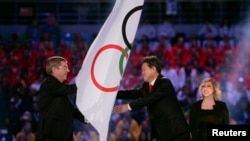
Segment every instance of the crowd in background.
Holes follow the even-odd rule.
[[[250,49],[249,38],[246,31],[247,25],[243,20],[238,23],[232,24],[226,18],[222,23],[214,24],[208,20],[204,21],[204,25],[195,32],[188,35],[181,33],[177,33],[167,18],[163,23],[156,26],[152,25],[146,19],[139,27],[124,74],[120,84],[120,89],[130,89],[139,87],[141,82],[140,62],[143,56],[156,55],[161,59],[163,65],[162,74],[171,80],[175,88],[177,96],[188,121],[189,108],[190,104],[201,98],[197,90],[200,83],[204,78],[211,76],[218,81],[222,90],[222,98],[228,105],[231,120],[231,124],[250,124],[250,85]],[[68,83],[74,83],[74,78],[80,69],[91,42],[94,38],[88,42],[82,35],[82,32],[76,33],[71,33],[75,36],[71,41],[67,40],[61,32],[60,26],[53,16],[49,16],[45,25],[38,25],[35,19],[30,26],[28,24],[24,39],[20,37],[18,33],[13,33],[7,38],[0,37],[0,104],[1,117],[0,118],[0,136],[1,141],[15,140],[20,141],[25,139],[29,141],[33,141],[36,139],[37,125],[39,118],[38,98],[37,94],[42,80],[46,77],[45,68],[46,59],[51,56],[58,55],[65,57],[68,61],[69,68]],[[110,124],[109,140],[116,140],[123,141],[128,140],[133,136],[139,136],[140,140],[147,140],[149,131],[145,109],[143,111],[121,114],[112,114]],[[84,125],[75,120],[74,129],[74,137],[75,141],[82,141],[97,140],[97,134],[91,125]],[[74,103],[74,97],[70,97]],[[115,101],[121,103],[126,101]]]

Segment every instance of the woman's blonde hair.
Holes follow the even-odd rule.
[[[199,87],[199,89],[200,93],[202,88],[205,84],[205,83],[210,82],[211,82],[213,87],[214,93],[213,91],[213,96],[215,100],[221,100],[221,90],[217,81],[213,78],[210,77],[208,78],[203,79]],[[203,95],[201,92],[202,98],[203,96]]]

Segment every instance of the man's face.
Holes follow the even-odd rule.
[[[156,72],[156,71],[155,67],[150,68],[147,63],[143,63],[142,66],[142,75],[145,82],[149,82],[153,81],[154,77],[154,75]]]
[[[57,79],[61,82],[65,81],[66,79],[67,81],[67,74],[69,73],[69,69],[67,63],[65,62],[61,62],[61,65],[59,67],[55,68],[54,69],[54,74]]]

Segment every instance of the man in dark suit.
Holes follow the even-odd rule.
[[[73,141],[73,117],[85,123],[84,116],[74,106],[70,101],[68,95],[77,93],[77,88],[75,84],[68,84],[64,83],[67,78],[67,73],[68,75],[69,70],[66,59],[62,57],[58,56],[55,56],[48,58],[46,66],[46,71],[48,75],[41,85],[39,92],[39,102],[40,118],[38,132],[38,141]]]
[[[166,78],[161,75],[161,63],[159,59],[155,56],[146,56],[142,61],[142,74],[144,81],[145,81],[140,89],[134,90],[120,90],[117,95],[117,99],[137,99],[129,104],[116,105],[113,109],[113,113],[122,113],[131,110],[133,111],[142,108],[146,105],[149,115],[149,123],[151,127],[151,140],[162,141],[189,141],[191,140],[189,127],[183,113],[182,108],[178,100],[173,86],[170,80]]]

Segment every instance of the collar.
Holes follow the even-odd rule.
[[[153,86],[157,78],[154,79],[154,80],[149,83]]]

